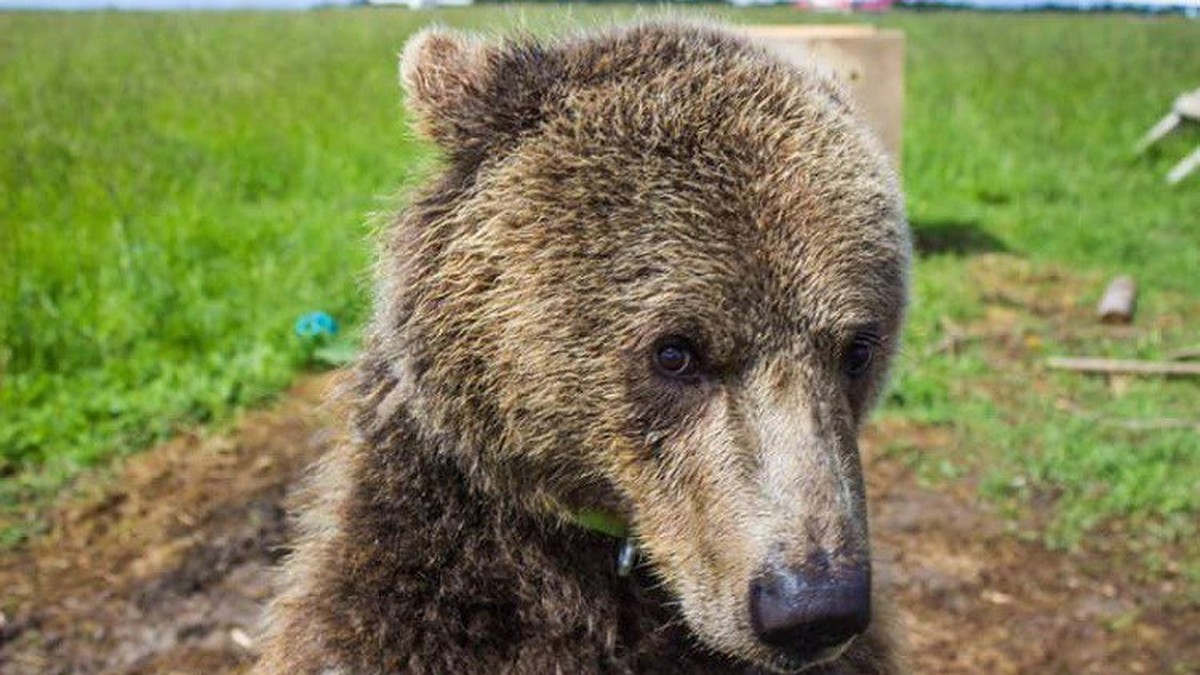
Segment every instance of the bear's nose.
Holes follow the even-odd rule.
[[[866,630],[870,621],[870,573],[868,564],[856,565],[846,569],[832,568],[823,555],[800,567],[767,566],[750,584],[749,603],[752,627],[760,640],[767,645],[799,658],[819,658],[823,652],[841,647]]]

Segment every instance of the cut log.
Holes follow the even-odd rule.
[[[1101,322],[1108,324],[1129,324],[1132,320],[1136,303],[1136,284],[1131,276],[1119,276],[1111,281],[1104,293],[1098,305],[1098,314]]]
[[[1112,375],[1121,374],[1151,376],[1191,376],[1200,377],[1200,363],[1192,363],[1090,358],[1053,357],[1048,360],[1047,364],[1050,369]]]

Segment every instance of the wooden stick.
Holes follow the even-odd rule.
[[[1167,180],[1168,184],[1173,185],[1177,184],[1200,166],[1200,145],[1192,153],[1187,156],[1172,168],[1167,175]]]
[[[1200,419],[1162,418],[1116,418],[1085,409],[1069,401],[1060,405],[1064,409],[1076,415],[1093,421],[1101,425],[1115,427],[1133,431],[1145,431],[1179,429],[1194,429],[1200,432]]]
[[[1052,369],[1089,373],[1108,374],[1122,374],[1156,376],[1200,376],[1200,364],[1134,360],[1120,360],[1097,358],[1052,357],[1047,362],[1048,367]]]
[[[1191,429],[1200,431],[1200,421],[1174,418],[1130,419],[1113,419],[1095,418],[1098,423],[1133,431],[1145,431],[1179,429]]]
[[[1182,361],[1187,360],[1200,359],[1200,347],[1195,347],[1193,348],[1183,349],[1172,352],[1166,355],[1167,360],[1174,361]]]
[[[1150,129],[1146,134],[1139,142],[1135,148],[1135,152],[1142,153],[1152,145],[1160,140],[1176,128],[1182,122],[1182,116],[1172,110]]]

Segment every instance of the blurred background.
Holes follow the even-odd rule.
[[[0,119],[0,589],[0,672],[213,671],[242,668],[254,654],[255,614],[266,594],[266,573],[286,542],[282,500],[300,470],[320,450],[318,405],[333,370],[350,359],[369,304],[371,234],[437,160],[408,128],[395,60],[408,35],[431,22],[492,33],[520,28],[548,34],[663,11],[635,5],[499,4],[420,9],[279,0],[103,0],[0,0]],[[675,5],[670,11],[740,24],[857,24],[903,33],[903,180],[917,248],[914,300],[899,366],[865,442],[880,553],[894,570],[921,672],[1200,672],[1200,170],[1169,185],[1164,176],[1200,145],[1200,124],[1183,114],[1176,129],[1140,153],[1135,146],[1200,80],[1199,2],[962,2],[956,6],[814,1],[797,6]],[[1097,305],[1117,275],[1134,281],[1137,301],[1115,324],[1098,319]],[[1082,372],[1053,358],[1137,360],[1150,371]]]

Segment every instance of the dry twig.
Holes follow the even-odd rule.
[[[1166,359],[1172,361],[1179,361],[1200,359],[1200,347],[1193,347],[1172,352],[1166,355]]]

